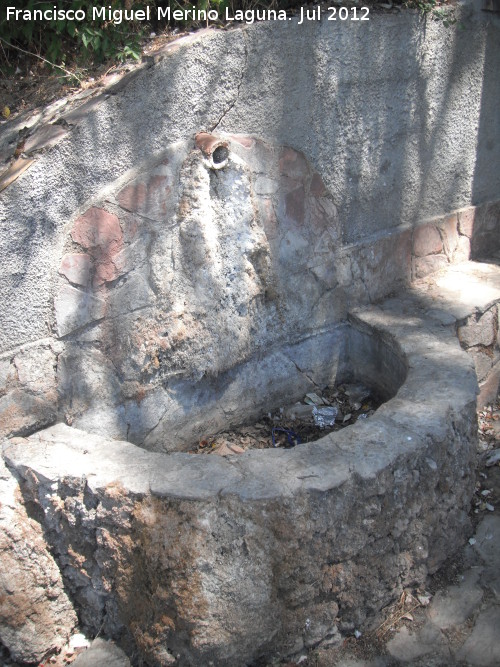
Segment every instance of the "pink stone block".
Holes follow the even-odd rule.
[[[445,255],[429,255],[425,257],[417,257],[413,263],[413,278],[416,279],[423,278],[443,268],[448,265],[448,261]]]
[[[117,216],[99,208],[92,207],[76,220],[71,234],[74,241],[86,248],[94,260],[95,271],[94,276],[94,287],[115,279],[119,275],[112,259],[123,247],[123,235]]]
[[[310,193],[316,197],[320,197],[324,196],[327,192],[327,190],[320,175],[316,172],[314,172],[311,179],[310,188]]]
[[[285,195],[285,213],[287,217],[303,225],[305,214],[305,204],[304,199],[305,195],[303,187],[300,187]]]
[[[443,244],[438,229],[431,223],[421,225],[414,230],[413,239],[413,254],[417,257],[425,257],[429,255],[441,253],[443,250]]]
[[[465,210],[458,213],[458,225],[459,233],[464,236],[471,238],[473,233],[474,223],[476,210],[474,206],[470,208]]]
[[[92,249],[95,256],[96,252],[108,255],[112,255],[121,250],[123,244],[122,233],[119,222],[118,217],[100,208],[92,207],[75,221],[71,235],[74,241],[87,249]]]
[[[244,135],[229,135],[230,140],[232,140],[238,143],[242,146],[247,149],[252,149],[255,144],[255,139],[251,137]]]
[[[81,286],[87,286],[90,282],[92,263],[91,257],[86,254],[78,254],[67,254],[63,257],[59,271],[63,275],[72,283]]]
[[[443,237],[445,251],[448,257],[451,257],[457,248],[459,238],[457,226],[457,214],[453,214],[446,217],[440,225],[440,229]]]
[[[124,209],[136,212],[142,209],[154,192],[164,187],[169,195],[171,188],[165,188],[169,179],[164,175],[153,175],[147,182],[139,181],[135,181],[122,189],[118,195],[118,202]]]
[[[285,147],[281,152],[279,162],[279,167],[281,174],[295,180],[303,181],[308,173],[308,166],[306,160],[302,154],[289,147]]]

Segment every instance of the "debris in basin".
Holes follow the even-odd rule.
[[[324,436],[329,432],[343,428],[354,423],[359,419],[365,420],[373,414],[380,403],[363,384],[347,384],[332,387],[318,388],[313,392],[308,392],[301,401],[297,401],[289,405],[283,405],[273,411],[269,411],[255,423],[239,426],[231,430],[220,432],[213,436],[202,439],[192,453],[217,454],[223,456],[239,454],[248,449],[259,449],[275,447],[291,448],[301,443],[311,442]]]
[[[313,411],[314,423],[322,429],[326,427],[334,427],[336,419],[338,412],[338,408],[329,406],[331,407],[319,407],[321,408],[314,407]]]
[[[315,392],[312,392],[305,395],[304,402],[305,403],[309,405],[312,405],[316,406],[320,405],[324,405],[326,402],[323,398],[319,397]]]
[[[285,410],[284,414],[286,418],[293,420],[299,420],[310,419],[313,414],[314,406],[309,404],[296,403],[291,407]]]
[[[277,439],[277,435],[282,432],[286,437],[286,443],[283,445],[286,447],[293,447],[301,442],[300,437],[291,429],[290,429],[276,427],[272,429],[272,439],[273,447],[279,446]]]
[[[366,399],[370,397],[371,391],[366,386],[359,384],[349,384],[351,385],[346,385],[344,391],[345,393],[353,403],[361,403]]]
[[[225,456],[239,454],[243,453],[245,450],[241,447],[237,445],[229,443],[223,442],[217,446],[213,448],[213,453],[221,456]]]

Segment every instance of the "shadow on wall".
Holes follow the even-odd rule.
[[[498,102],[500,98],[499,54],[498,41],[491,30],[487,33],[484,62],[481,103],[480,109],[477,145],[477,154],[474,175],[472,198],[473,203],[485,201],[485,194],[488,188],[486,183],[487,175],[491,173],[496,174],[498,191],[500,192],[500,116],[498,112]],[[471,253],[472,259],[500,258],[500,206],[498,204],[483,208],[482,215],[474,220],[474,232]],[[484,3],[485,7],[496,12],[486,14],[493,25],[500,25],[500,6],[497,0]]]
[[[125,161],[131,166],[164,148],[165,137],[193,136],[193,128],[267,137],[261,145],[288,147],[298,165],[305,155],[329,197],[328,222],[318,226],[318,235],[304,234],[303,200],[307,193],[292,172],[284,175],[287,200],[277,203],[270,174],[254,172],[249,180],[253,193],[242,208],[231,208],[231,188],[238,189],[247,176],[235,172],[230,188],[217,177],[181,169],[174,151],[167,155],[174,177],[169,180],[160,162],[152,180],[173,200],[166,211],[122,210],[119,229],[108,240],[115,245],[113,257],[103,256],[99,245],[54,233],[54,242],[68,254],[89,255],[100,288],[113,288],[113,299],[106,301],[70,280],[58,302],[92,314],[88,321],[79,322],[77,340],[71,339],[71,329],[60,328],[53,363],[66,378],[60,385],[60,417],[71,420],[79,411],[67,397],[113,407],[113,411],[96,410],[93,428],[105,428],[107,419],[121,427],[114,437],[131,437],[132,421],[145,419],[139,430],[149,434],[160,416],[175,405],[181,418],[204,397],[194,391],[184,407],[178,400],[178,379],[195,381],[234,364],[279,341],[290,340],[297,334],[297,322],[308,335],[344,320],[348,309],[363,301],[380,298],[410,280],[410,235],[395,249],[390,234],[423,218],[490,196],[487,157],[491,152],[496,170],[499,159],[495,97],[498,87],[494,30],[469,15],[465,35],[453,26],[443,39],[443,25],[390,15],[377,15],[369,23],[269,24],[206,37],[217,50],[204,49],[203,40],[171,55],[160,68],[144,71],[87,117],[81,131],[107,161],[94,165],[98,183],[113,171],[114,142],[122,148],[114,125],[127,139]],[[12,247],[25,264],[11,273],[10,302],[26,288],[24,277],[38,261],[37,243],[29,243],[25,227],[20,234],[30,248],[25,256]],[[477,154],[471,157],[470,138],[463,128],[473,126],[478,113],[476,89],[484,76]],[[37,230],[55,225],[54,202],[47,200],[47,211],[32,223]],[[67,186],[81,206],[86,197],[96,202],[94,189],[80,193],[81,182],[75,178]],[[479,245],[489,248],[498,225],[495,216],[485,216],[485,236]],[[162,399],[137,379],[144,367],[163,390]],[[275,216],[287,219],[294,233],[280,237],[273,228]],[[180,224],[178,248],[165,241],[164,229]],[[64,279],[55,276],[50,260],[35,269],[49,274],[52,289]],[[190,211],[178,210],[176,197],[190,191]],[[362,266],[349,255],[351,246],[363,242]],[[252,219],[255,194],[262,199],[254,216],[258,226],[268,216],[256,237]],[[101,201],[109,216],[117,215],[120,202]],[[368,240],[386,234],[385,248],[375,251]],[[53,184],[49,183],[34,209],[39,213]],[[244,221],[253,236],[251,249],[241,229]],[[157,86],[167,70],[172,86]],[[205,211],[202,201],[207,193],[215,195]],[[159,368],[169,366],[170,376],[160,377]],[[51,397],[49,419],[53,420],[55,404]],[[208,329],[199,323],[205,318],[213,321]],[[474,90],[469,106],[465,105],[471,85]],[[269,305],[266,321],[260,303]],[[238,292],[248,294],[247,302],[238,299]],[[310,170],[306,188],[314,188]],[[131,414],[117,395],[129,401]],[[192,98],[186,125],[181,124]],[[22,206],[33,203],[37,191]],[[126,271],[116,267],[129,261]],[[473,193],[469,178],[474,170]],[[88,380],[78,387],[80,375]],[[214,66],[214,53],[221,55]]]

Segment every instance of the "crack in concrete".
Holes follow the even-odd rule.
[[[246,36],[244,30],[242,30],[242,36],[244,48],[244,63],[241,74],[240,79],[237,86],[236,95],[233,101],[225,111],[221,115],[215,124],[212,128],[210,128],[209,132],[212,133],[217,129],[224,119],[232,110],[235,106],[239,98],[241,89],[245,76],[247,68],[248,62],[248,48]]]
[[[283,352],[284,356],[294,365],[299,372],[301,374],[305,376],[317,389],[321,390],[322,388],[315,382],[313,378],[308,375],[304,370],[299,367],[295,360],[290,357],[285,353],[287,352]]]

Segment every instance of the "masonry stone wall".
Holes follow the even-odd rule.
[[[500,54],[498,17],[481,14],[475,0],[457,8],[457,26],[422,20],[418,12],[374,13],[368,23],[263,24],[226,31],[205,31],[167,46],[120,81],[112,81],[86,99],[78,96],[3,125],[0,135],[0,280],[0,435],[22,437],[9,443],[8,468],[0,470],[2,553],[17,568],[31,542],[43,576],[20,566],[16,591],[2,580],[2,640],[19,659],[35,661],[64,644],[76,621],[73,604],[88,627],[105,618],[108,632],[157,665],[173,664],[178,649],[189,665],[220,658],[220,664],[241,664],[271,650],[271,642],[288,654],[321,641],[334,643],[369,620],[408,583],[423,581],[466,536],[475,430],[475,372],[447,326],[456,327],[484,385],[491,388],[498,377],[498,310],[489,303],[458,318],[434,307],[440,294],[426,295],[415,312],[413,298],[386,304],[381,312],[371,306],[405,286],[470,258],[491,258],[498,252],[500,145],[498,114]],[[344,336],[347,318],[379,328],[381,339],[402,340],[412,382],[371,421],[287,457],[284,477],[279,451],[245,458],[242,471],[226,461],[192,464],[181,451],[165,456],[135,447],[130,441],[161,452],[188,448],[189,439],[256,414],[264,400],[277,406],[290,387],[303,394],[316,381],[329,382],[364,346]],[[241,608],[234,562],[241,565],[252,601],[246,623],[233,624]],[[32,621],[22,588],[35,583],[46,635]],[[90,449],[96,454],[87,475],[102,475],[99,486],[80,477]],[[354,504],[364,507],[369,497],[366,530],[353,520]],[[182,526],[181,535],[163,550],[163,532]],[[26,153],[10,164],[22,129]],[[363,368],[376,375],[382,354]],[[55,473],[47,472],[47,449],[54,455]],[[172,604],[172,617],[162,614],[166,595]],[[336,540],[341,516],[347,541]],[[167,571],[172,584],[166,592],[160,587]],[[216,595],[228,584],[221,611]],[[358,306],[370,306],[366,314],[351,314]],[[52,431],[29,435],[59,421]],[[97,556],[88,553],[91,532]],[[374,567],[365,566],[368,547]],[[191,589],[183,588],[187,567]],[[214,623],[203,627],[208,610]],[[256,629],[242,638],[240,628]],[[45,545],[48,537],[58,562]],[[115,484],[123,477],[131,489]],[[209,146],[224,148],[216,157]],[[342,463],[332,466],[332,451]]]

